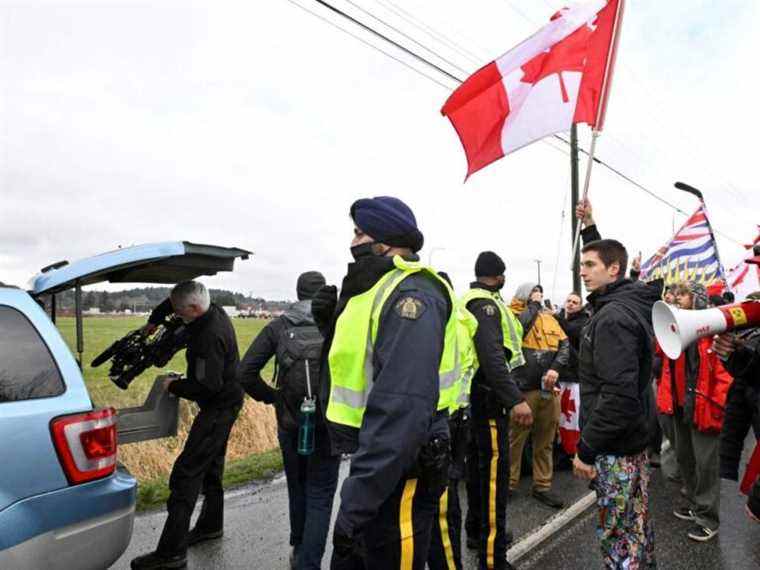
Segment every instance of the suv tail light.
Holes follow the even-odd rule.
[[[116,412],[112,407],[84,413],[62,416],[51,421],[51,428],[53,441],[66,476],[71,484],[78,484],[108,476],[115,471],[117,450]]]

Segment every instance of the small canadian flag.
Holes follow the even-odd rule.
[[[561,443],[564,450],[568,455],[574,455],[577,451],[577,446],[580,439],[579,417],[580,407],[580,385],[576,382],[562,382],[561,387],[560,398],[561,410],[559,426],[559,430]]]
[[[569,130],[573,123],[586,123],[596,131],[602,130],[624,0],[593,0],[584,4],[563,9],[554,15],[549,23],[535,34],[502,56],[474,73],[448,98],[440,112],[450,119],[460,138],[468,161],[468,176],[507,154],[552,134]]]

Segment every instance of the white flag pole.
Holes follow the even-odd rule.
[[[587,198],[589,189],[596,144],[597,139],[600,133],[596,129],[592,131],[592,138],[590,148],[588,155],[588,160],[582,197],[582,202],[584,205]],[[578,223],[576,233],[574,238],[574,242],[571,259],[572,268],[574,266],[574,262],[579,245],[582,223]],[[571,215],[575,215],[574,211]]]

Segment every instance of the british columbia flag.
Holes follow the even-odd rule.
[[[725,274],[718,257],[716,245],[704,205],[700,206],[665,246],[661,248],[641,266],[641,280],[664,279],[666,285],[688,281],[696,281],[707,286],[719,281],[725,281]]]

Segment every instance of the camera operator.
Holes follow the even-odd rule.
[[[221,537],[223,530],[223,498],[222,479],[227,444],[231,429],[242,406],[243,393],[236,378],[239,355],[234,329],[228,316],[220,307],[211,303],[208,291],[202,283],[187,281],[174,286],[169,298],[154,310],[144,331],[151,332],[171,311],[185,322],[189,337],[187,351],[187,377],[179,380],[167,380],[163,386],[172,394],[198,403],[200,410],[193,422],[183,450],[175,462],[169,479],[170,494],[167,504],[168,516],[156,550],[131,561],[132,569],[184,568],[186,562],[186,553],[188,546],[202,541]],[[192,513],[202,486],[204,497],[204,505],[194,529],[188,533]]]

